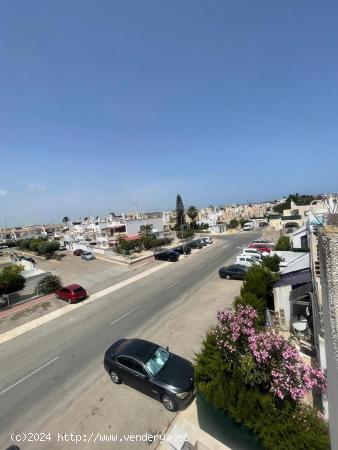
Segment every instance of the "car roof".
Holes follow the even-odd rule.
[[[148,361],[150,357],[154,354],[155,350],[160,346],[148,341],[140,339],[135,338],[133,339],[129,339],[121,340],[121,342],[114,350],[114,354],[128,356],[136,358],[144,363]]]
[[[233,264],[227,267],[226,268],[226,269],[239,268],[243,268],[247,269],[247,267],[243,265],[239,264]]]
[[[77,284],[69,284],[71,285],[63,286],[63,288],[67,288],[67,289],[71,290],[79,288],[83,289],[82,286],[81,286]]]

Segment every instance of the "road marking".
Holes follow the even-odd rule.
[[[130,314],[136,310],[140,308],[140,306],[138,306],[134,308],[117,319],[112,322],[111,321],[111,325],[112,325],[119,321]]]
[[[56,361],[59,357],[56,357],[54,358],[43,365],[29,374],[0,392],[0,396],[1,395],[5,393],[22,382],[29,378],[49,365]]]
[[[81,302],[82,303],[71,304],[51,312],[41,317],[35,319],[27,323],[6,332],[0,335],[0,344],[4,343],[14,338],[32,330],[55,319],[93,302],[96,300],[131,284],[171,265],[171,262],[163,262],[163,263],[148,270],[127,279],[89,296],[89,298]]]
[[[167,290],[173,287],[178,284],[178,281],[168,286],[166,289]]]

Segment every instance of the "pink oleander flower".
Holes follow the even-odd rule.
[[[219,311],[217,315],[219,325],[214,332],[217,345],[227,358],[231,359],[234,363],[239,362],[240,355],[251,353],[259,369],[270,377],[270,391],[279,399],[290,398],[297,402],[315,387],[326,392],[326,377],[322,370],[311,367],[305,364],[296,348],[280,335],[271,331],[257,331],[254,327],[258,314],[253,308],[240,305],[237,311]]]

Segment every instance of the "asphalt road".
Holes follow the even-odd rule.
[[[174,308],[182,293],[191,293],[216,274],[220,266],[230,262],[239,251],[238,247],[246,244],[259,235],[258,231],[220,238],[219,242],[175,263],[165,263],[167,267],[98,300],[0,345],[0,449],[10,444],[9,435],[13,432],[34,431],[36,425],[53,421],[53,413],[67,396],[85,386],[94,370],[102,363],[104,352],[112,341],[122,336],[142,336],[142,331]]]

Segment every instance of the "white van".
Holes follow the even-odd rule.
[[[239,255],[241,256],[237,256],[234,261],[234,264],[238,264],[243,265],[247,267],[251,267],[253,265],[258,264],[258,259],[254,257],[245,255]]]
[[[243,229],[245,231],[249,231],[254,229],[254,223],[252,222],[248,222],[244,224]]]

